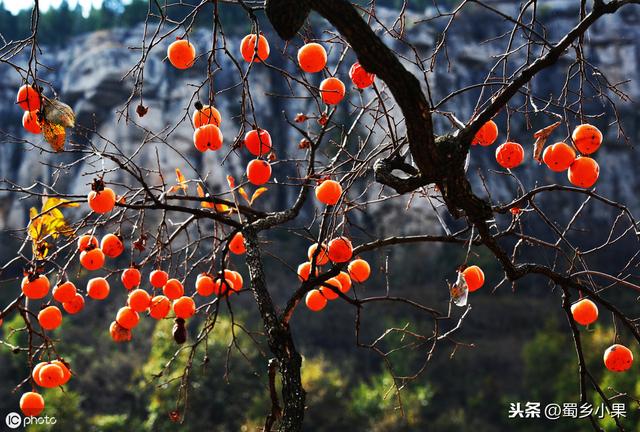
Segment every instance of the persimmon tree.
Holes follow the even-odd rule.
[[[51,182],[20,185],[5,178],[3,188],[25,199],[41,199],[42,208],[32,208],[21,249],[3,269],[25,268],[14,301],[2,307],[0,319],[17,312],[23,319],[29,345],[20,347],[33,374],[15,385],[24,392],[20,405],[25,415],[38,415],[46,405],[37,388],[62,386],[70,379],[82,379],[81,366],[66,363],[52,334],[67,314],[81,313],[84,303],[118,295],[124,304],[107,328],[115,342],[130,342],[140,319],[174,319],[176,352],[190,352],[172,420],[181,421],[187,413],[189,373],[221,314],[233,315],[234,300],[242,296],[252,296],[264,328],[257,338],[268,345],[271,359],[263,365],[273,407],[265,416],[265,430],[302,431],[306,394],[301,382],[302,361],[290,320],[303,307],[315,312],[314,320],[333,302],[344,302],[354,309],[356,344],[381,356],[392,377],[399,406],[403,387],[423,373],[439,347],[459,346],[453,335],[463,326],[475,291],[486,285],[483,270],[473,263],[476,248],[484,248],[503,269],[504,279],[488,281],[495,289],[535,276],[558,288],[575,348],[582,404],[595,391],[608,406],[614,396],[600,387],[586,366],[582,349],[583,330],[607,310],[616,326],[616,341],[604,354],[604,367],[618,372],[630,369],[634,350],[616,342],[640,339],[640,331],[628,305],[616,304],[608,295],[615,290],[640,290],[630,279],[637,264],[636,251],[627,251],[618,268],[599,269],[595,262],[625,240],[637,241],[638,224],[627,206],[595,191],[600,169],[593,154],[610,138],[625,139],[623,125],[614,121],[603,134],[593,123],[604,113],[617,113],[616,102],[626,98],[619,84],[613,83],[584,55],[585,35],[595,22],[640,0],[581,1],[574,27],[558,40],[549,40],[536,1],[522,2],[517,16],[509,16],[483,1],[463,0],[450,10],[439,9],[436,15],[410,23],[414,26],[440,26],[444,29],[430,53],[410,43],[406,6],[390,26],[377,18],[375,1],[365,5],[344,0],[203,1],[195,5],[151,1],[137,62],[123,78],[133,83],[132,92],[119,111],[119,120],[142,132],[142,140],[131,155],[90,125],[76,125],[72,108],[57,98],[40,58],[38,1],[32,13],[32,35],[24,40],[2,42],[0,61],[23,78],[16,102],[24,111],[23,126],[39,137],[16,144],[38,148],[56,167]],[[384,295],[367,295],[369,274],[389,272],[366,261],[366,253],[412,243],[457,244],[467,258],[451,265],[452,283],[441,281],[450,294],[449,303],[429,304],[394,294],[393,280],[388,280]],[[431,86],[430,73],[447,61],[448,31],[471,8],[481,8],[512,25],[512,31],[490,42],[501,48],[484,80],[441,96]],[[150,130],[138,120],[157,107],[145,103],[146,64],[151,55],[163,50],[176,73],[189,69],[202,71],[184,102],[184,115],[161,130]],[[420,215],[430,208],[440,228],[407,234],[399,222],[396,235],[357,234],[356,215],[382,203]],[[274,251],[269,242],[287,242],[281,238],[306,238],[310,252],[296,263],[282,263],[282,270],[298,276],[299,284],[283,303],[275,301],[263,258]],[[193,144],[204,158],[221,151],[225,160],[252,157],[244,176],[219,184],[172,145],[177,129],[193,127]],[[420,333],[410,328],[389,328],[372,341],[361,338],[360,323],[372,304],[410,308],[430,323],[430,332]],[[303,109],[280,114],[278,128],[292,128],[299,136],[299,143],[273,141],[255,101],[264,97],[279,97]],[[573,231],[588,206],[596,206],[610,216],[601,243],[584,250],[584,237]],[[561,95],[536,93],[537,74],[566,57]],[[229,37],[224,25],[223,8],[241,8],[253,31],[239,42]],[[389,354],[419,348],[424,352],[423,363],[410,375],[397,374]],[[213,3],[209,47],[196,47],[190,40],[196,18]],[[75,195],[60,189],[57,178],[79,167],[89,179],[86,195]],[[549,195],[562,195],[581,203],[568,220],[540,203]],[[517,170],[528,163],[532,172],[561,172],[554,183],[529,185],[519,179]],[[173,165],[140,161],[140,154],[154,144],[173,149]],[[254,79],[257,69],[284,83],[285,94],[262,94]],[[493,200],[488,175],[515,184],[509,200]],[[481,168],[479,181],[468,168],[495,144],[495,169]],[[535,134],[514,137],[508,125],[516,117],[542,126]],[[240,104],[235,114],[225,119],[215,103],[239,95]],[[216,75],[223,67],[233,69],[235,84],[225,88],[215,86]],[[456,100],[471,93],[478,97],[472,113],[456,112]],[[290,190],[287,204],[277,208],[267,199],[278,188]],[[584,102],[591,97],[602,101],[602,112],[585,112]],[[73,284],[78,269],[91,277],[86,287]],[[235,135],[223,137],[221,124],[232,122]],[[121,255],[131,262],[123,269],[111,264]],[[385,345],[395,334],[403,337],[397,347]],[[279,37],[265,37],[270,24]],[[170,17],[177,8],[183,12],[179,21]],[[27,64],[15,60],[27,51]],[[596,418],[587,419],[599,431]],[[249,332],[238,323],[235,331]],[[546,228],[543,236],[533,226]],[[277,230],[283,237],[268,237]]]

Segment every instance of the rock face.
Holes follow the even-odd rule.
[[[237,65],[222,54],[211,67],[215,100],[209,101],[210,83],[206,81],[207,60],[199,57],[195,67],[186,71],[175,70],[165,60],[166,44],[154,48],[146,62],[142,95],[149,112],[141,119],[134,113],[140,97],[134,98],[128,123],[119,111],[131,93],[133,82],[131,75],[123,79],[140,58],[139,46],[143,36],[143,26],[98,32],[77,37],[63,49],[44,49],[39,61],[51,67],[50,71],[40,70],[41,78],[51,83],[61,99],[74,107],[79,124],[68,148],[90,150],[85,130],[95,128],[99,134],[89,136],[96,149],[104,147],[106,138],[126,155],[137,153],[136,160],[143,167],[151,169],[159,165],[168,182],[173,182],[175,168],[180,167],[188,178],[195,178],[189,163],[203,174],[211,191],[222,190],[228,173],[240,180],[249,159],[245,150],[228,155],[234,141],[247,130],[257,125],[270,130],[278,159],[301,157],[298,145],[301,135],[285,123],[285,116],[291,120],[298,111],[316,115],[319,109],[308,100],[276,96],[291,94],[287,82],[275,71],[256,64],[251,74],[251,99],[255,107],[256,119],[250,116],[247,124],[240,124],[242,96]],[[39,182],[50,183],[55,177],[57,190],[85,196],[91,178],[104,167],[75,164],[70,171],[58,172],[57,165],[78,158],[78,153],[53,154],[43,153],[21,140],[27,138],[42,143],[42,137],[26,136],[20,125],[22,111],[12,104],[2,103],[0,109],[0,177],[25,187]],[[439,57],[437,71],[427,73],[434,101],[458,88],[483,81],[493,56],[504,51],[504,43],[482,42],[507,31],[510,25],[480,7],[472,7],[470,12],[455,21],[447,40],[450,70],[443,56]],[[640,25],[640,8],[628,7],[618,14],[604,18],[587,35],[586,57],[614,83],[632,80],[620,86],[634,100],[640,100]],[[638,156],[618,137],[614,126],[605,127],[616,118],[611,113],[605,118],[598,118],[595,122],[606,129],[606,146],[596,155],[601,167],[600,192],[615,199],[634,197],[639,185],[634,174]],[[195,100],[214,103],[223,115],[222,131],[225,138],[225,151],[201,154],[193,148],[190,114]],[[575,24],[575,2],[554,1],[545,3],[543,12],[547,38],[554,42]],[[414,23],[434,14],[432,9],[421,14],[406,17],[407,37],[427,56],[432,52],[444,23]],[[23,227],[27,220],[27,207],[34,203],[19,201],[16,194],[0,192],[0,225],[3,229]],[[562,175],[554,175],[529,160],[517,173],[527,186],[548,182],[568,183]],[[466,122],[472,114],[479,92],[469,91],[442,108]],[[558,94],[564,85],[558,68],[552,68],[533,83],[539,95]],[[15,70],[3,66],[0,70],[0,101],[13,100],[21,81]],[[620,105],[619,113],[632,144],[639,136],[637,105],[627,102]],[[275,34],[267,33],[271,44],[272,65],[296,73],[294,64],[281,55],[285,47]],[[495,199],[508,199],[515,191],[514,183],[503,176],[489,176]],[[523,118],[511,118],[511,139],[520,140],[530,154],[532,130],[526,131]],[[472,167],[498,168],[493,157],[493,148],[473,148]],[[266,207],[283,208],[297,192],[292,188],[273,188]],[[201,28],[189,36],[201,54],[211,45],[210,31]],[[301,175],[294,167],[276,166],[274,173],[277,182]],[[378,9],[379,19],[390,26],[397,19],[397,11]],[[126,184],[132,181],[123,171],[108,172],[107,180]],[[493,6],[509,14],[518,13],[512,2],[492,2]],[[590,101],[584,108],[589,115],[601,112],[602,106]],[[439,132],[449,131],[452,126],[442,117],[436,117]],[[338,71],[345,81],[352,57],[348,56]],[[391,36],[385,36],[389,44],[402,51],[407,49]],[[537,116],[532,127],[550,124],[549,119]],[[229,49],[236,49],[240,39],[232,37],[227,40]],[[289,45],[285,52],[287,56],[295,56],[295,48]],[[360,98],[359,92],[351,88],[349,97]],[[312,84],[319,84],[320,76],[310,78]],[[333,64],[338,60],[339,53],[332,52]],[[566,139],[566,134],[558,133],[556,140]],[[149,142],[137,152],[146,136]],[[380,188],[370,188],[370,194],[376,194]],[[305,127],[316,127],[314,120]],[[176,130],[169,128],[179,120]],[[381,215],[389,213],[381,206]],[[51,88],[44,92],[51,97]],[[104,164],[107,171],[114,167]]]

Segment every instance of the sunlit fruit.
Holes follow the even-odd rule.
[[[171,302],[166,296],[160,295],[152,298],[151,303],[149,310],[150,316],[155,319],[159,320],[165,318],[171,310]]]
[[[250,161],[246,168],[247,177],[250,183],[257,186],[262,185],[270,180],[271,175],[272,171],[271,165],[267,162],[261,159],[255,159]]]
[[[337,299],[340,295],[335,291],[342,291],[341,284],[337,278],[331,278],[324,282],[322,287],[319,288],[321,292],[327,300],[332,300]]]
[[[340,291],[345,294],[350,291],[352,284],[351,279],[348,273],[342,271],[335,277],[340,283]]]
[[[146,311],[149,307],[151,303],[151,297],[148,292],[143,289],[136,289],[131,291],[128,297],[128,304],[131,309],[136,312],[142,312]]]
[[[351,280],[361,283],[365,282],[369,278],[371,270],[368,262],[362,259],[357,259],[348,264],[348,270]]]
[[[576,158],[569,168],[568,171],[568,180],[575,186],[583,188],[590,188],[595,184],[599,176],[599,166],[594,159],[585,156],[581,156]]]
[[[225,269],[224,274],[226,279],[231,282],[231,288],[230,288],[233,292],[237,292],[241,290],[243,286],[243,279],[241,275],[236,271]]]
[[[183,39],[175,41],[168,46],[167,51],[167,56],[171,64],[178,69],[187,69],[191,67],[195,61],[196,53],[195,47],[188,41]]]
[[[342,193],[342,188],[340,184],[336,181],[332,180],[325,180],[315,188],[315,192],[316,198],[321,202],[327,205],[335,205],[339,200]]]
[[[107,213],[111,211],[114,207],[116,202],[116,196],[114,192],[111,188],[106,187],[100,191],[93,191],[89,192],[88,197],[88,203],[93,212],[101,214]]]
[[[85,304],[84,297],[77,293],[72,299],[62,304],[64,310],[68,313],[73,315],[79,313],[83,309]]]
[[[54,287],[52,291],[53,298],[57,301],[61,303],[69,302],[73,300],[77,292],[75,285],[71,281],[66,281]]]
[[[244,254],[246,251],[245,242],[244,237],[242,233],[238,232],[232,238],[229,242],[229,249],[233,254],[240,255]]]
[[[82,252],[88,249],[91,249],[96,248],[99,246],[97,238],[95,236],[88,234],[87,234],[80,236],[78,239],[78,250]]]
[[[21,286],[22,291],[27,298],[32,299],[40,299],[44,297],[48,294],[50,288],[50,284],[47,277],[43,275],[41,275],[34,277],[30,278],[29,276],[25,276],[22,281]]]
[[[476,134],[472,141],[472,145],[476,145],[487,146],[492,145],[496,140],[498,136],[498,128],[496,124],[493,120],[489,120],[488,122],[484,124]]]
[[[141,272],[136,268],[132,267],[124,270],[121,276],[121,281],[124,287],[128,290],[132,289],[139,286],[141,282]]]
[[[196,310],[196,306],[194,300],[190,297],[183,296],[173,301],[173,309],[176,317],[184,319],[189,319],[194,315]]]
[[[250,153],[256,156],[264,155],[270,152],[272,147],[272,141],[269,132],[263,129],[255,129],[250,131],[245,134],[244,143],[245,146]]]
[[[318,247],[318,243],[313,244],[308,248],[307,255],[310,262],[313,262],[315,255],[315,262],[317,266],[321,266],[327,264],[329,260],[328,254],[325,246],[323,245],[320,250],[316,255],[316,251]]]
[[[572,315],[574,320],[578,323],[585,326],[591,324],[597,320],[598,316],[598,309],[595,303],[588,299],[581,299],[581,300],[572,305],[571,308]]]
[[[328,255],[329,259],[333,262],[338,263],[348,262],[352,258],[353,252],[353,248],[352,244],[348,238],[344,237],[340,237],[330,241],[328,245]]]
[[[45,405],[45,401],[41,395],[35,392],[26,392],[21,396],[19,405],[22,412],[25,416],[30,417],[32,416],[35,417],[39,416],[44,409]]]
[[[242,39],[240,47],[242,57],[247,62],[260,62],[264,61],[269,57],[270,49],[267,39],[262,35],[249,34]]]
[[[41,105],[40,95],[39,92],[30,85],[24,85],[19,88],[16,99],[16,103],[25,111],[36,111],[40,109]]]
[[[207,124],[197,128],[194,132],[193,137],[194,145],[199,152],[204,152],[208,150],[216,151],[222,147],[223,139],[223,135],[220,129],[215,124]]]
[[[222,120],[220,112],[214,107],[209,105],[204,105],[200,109],[196,109],[193,114],[193,125],[196,130],[201,127],[205,125],[212,124],[219,128]]]
[[[522,146],[518,143],[512,142],[507,142],[497,147],[495,155],[498,164],[505,168],[509,169],[514,168],[521,164],[524,158],[524,150]]]
[[[572,139],[576,147],[582,154],[586,155],[591,154],[597,151],[601,145],[603,140],[603,136],[600,130],[595,126],[588,124],[581,124],[575,128],[572,134]]]
[[[307,307],[311,310],[317,312],[323,309],[327,304],[327,300],[323,294],[317,289],[313,289],[307,293],[305,300]]]
[[[563,142],[559,142],[547,147],[544,151],[542,157],[545,164],[554,172],[561,172],[567,170],[574,161],[576,157],[575,151],[570,146]]]
[[[373,84],[375,79],[375,75],[366,71],[360,64],[359,62],[355,62],[351,67],[349,72],[349,76],[354,85],[358,88],[361,89],[367,88]]]
[[[607,349],[604,354],[604,362],[607,369],[616,372],[622,372],[628,370],[632,366],[633,360],[633,353],[625,346],[618,344],[614,344]]]
[[[320,92],[323,102],[329,105],[335,105],[341,102],[345,95],[346,89],[344,83],[339,79],[334,77],[330,77],[322,81],[319,87]]]
[[[126,306],[119,309],[116,316],[116,321],[118,324],[126,329],[132,329],[138,325],[140,319],[138,313],[128,306]]]
[[[114,320],[110,325],[109,330],[111,337],[114,342],[127,342],[132,339],[132,335],[131,330],[124,327],[119,324]]]
[[[304,71],[310,73],[315,73],[320,71],[327,65],[327,53],[323,46],[317,43],[308,43],[301,47],[298,52],[297,57],[300,68]]]
[[[38,315],[38,321],[42,328],[46,330],[53,330],[60,326],[62,322],[62,314],[59,308],[55,306],[48,306],[40,311]]]
[[[32,375],[31,375],[33,380],[38,386],[42,386],[39,375],[40,371],[45,365],[50,364],[49,362],[40,362],[33,368]]]
[[[485,277],[483,272],[481,268],[475,265],[473,265],[466,268],[462,273],[467,285],[470,292],[476,291],[482,287],[485,281]]]
[[[38,116],[37,111],[25,111],[23,115],[22,122],[24,129],[33,134],[38,134],[42,133],[40,122],[38,120]]]
[[[163,293],[169,300],[174,300],[184,295],[184,289],[183,285],[179,280],[175,279],[169,279],[163,288]]]
[[[216,289],[216,285],[212,277],[206,274],[202,274],[197,277],[196,284],[196,292],[200,295],[204,297],[208,297],[215,293]]]
[[[106,234],[102,239],[100,244],[100,248],[106,256],[111,258],[115,258],[121,255],[124,251],[124,245],[120,238],[114,234]]]
[[[39,377],[40,385],[45,388],[51,388],[56,387],[60,385],[64,379],[64,373],[62,369],[59,365],[51,363],[47,363],[40,368],[38,373]]]
[[[63,378],[59,385],[65,385],[70,379],[72,375],[70,371],[65,363],[59,360],[52,360],[51,363],[58,366],[63,372]]]
[[[308,280],[311,272],[311,268],[312,266],[310,262],[304,262],[297,267],[297,273],[300,281],[304,281]],[[316,270],[315,274],[317,277],[318,271],[317,267]]]
[[[104,264],[105,260],[105,256],[102,250],[98,248],[94,248],[96,249],[86,250],[80,253],[80,263],[84,268],[88,270],[93,271],[100,269]]]
[[[109,295],[110,291],[110,287],[108,282],[105,278],[101,277],[97,277],[89,280],[87,284],[87,295],[91,298],[97,300],[103,300]]]
[[[151,285],[155,288],[162,288],[167,282],[169,278],[168,273],[162,270],[158,269],[151,272],[149,277],[149,281]]]

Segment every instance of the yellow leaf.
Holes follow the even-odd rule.
[[[62,198],[54,197],[47,197],[45,200],[43,197],[43,201],[42,211],[43,213],[52,208],[57,207],[55,208],[64,207],[78,207],[79,203],[70,201]]]
[[[265,192],[269,189],[265,187],[261,187],[254,191],[250,201],[250,205],[252,205],[254,201],[258,198]]]
[[[196,190],[197,188],[197,193],[200,198],[205,197],[205,194],[203,189],[201,185],[199,184],[198,183]]]
[[[235,180],[232,176],[228,175],[227,177],[227,181],[229,185],[230,188],[233,189],[235,188]]]
[[[239,190],[240,195],[244,198],[247,203],[251,203],[250,202],[248,195],[245,190],[245,189],[241,187]]]
[[[66,137],[66,132],[64,127],[58,124],[54,124],[46,121],[42,121],[42,129],[43,135],[45,139],[51,146],[54,151],[57,152],[64,150],[64,146]]]

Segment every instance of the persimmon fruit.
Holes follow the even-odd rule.
[[[342,291],[342,287],[340,281],[336,278],[331,278],[324,282],[322,287],[320,289],[321,292],[327,300],[333,300],[338,299],[339,295],[334,289],[338,291]]]
[[[250,183],[257,186],[262,185],[266,183],[270,180],[272,172],[271,165],[267,162],[261,159],[253,159],[247,166],[246,171],[247,177]]]
[[[33,134],[38,134],[42,133],[42,129],[39,121],[38,120],[38,111],[25,111],[23,115],[22,122],[23,128],[29,132]]]
[[[515,168],[523,162],[524,156],[524,150],[522,146],[518,143],[514,142],[507,142],[502,144],[496,149],[495,156],[498,164],[505,168],[510,169]]]
[[[167,49],[167,56],[171,64],[178,69],[184,70],[189,68],[194,64],[196,56],[196,51],[194,46],[187,40],[183,39],[179,39],[170,44]]]
[[[575,186],[583,188],[590,188],[597,182],[599,175],[599,166],[595,160],[589,157],[581,156],[576,158],[574,162],[570,166],[568,170],[568,180]]]
[[[151,285],[155,288],[162,288],[167,282],[169,278],[168,273],[162,270],[158,269],[151,272],[149,276],[149,281]]]
[[[72,375],[69,369],[65,363],[59,360],[52,360],[51,363],[60,367],[60,368],[63,372],[63,378],[59,385],[65,385],[70,379]]]
[[[87,284],[87,295],[91,298],[95,300],[102,300],[108,297],[110,290],[110,286],[108,282],[105,278],[101,277],[97,277],[89,280]]]
[[[57,306],[48,306],[40,311],[38,314],[38,321],[40,325],[43,329],[50,331],[55,329],[61,325],[62,321],[62,314],[60,310]]]
[[[141,271],[134,267],[129,268],[124,270],[121,276],[121,281],[123,285],[127,290],[131,290],[134,288],[139,286],[141,282]]]
[[[91,190],[88,195],[88,203],[93,212],[100,214],[109,213],[115,206],[116,200],[116,196],[114,191],[110,187],[105,187],[102,191],[97,191]]]
[[[495,142],[498,136],[498,128],[496,124],[493,120],[490,120],[484,124],[476,134],[472,141],[472,145],[490,146]]]
[[[628,370],[632,366],[633,360],[633,354],[631,350],[625,346],[620,344],[614,344],[607,349],[604,354],[604,363],[607,369],[614,372],[622,372]]]
[[[582,154],[587,155],[591,154],[597,151],[601,145],[603,140],[603,136],[600,130],[595,126],[588,124],[581,124],[575,128],[572,134],[572,139],[576,147]]]
[[[466,268],[462,273],[467,285],[470,292],[476,291],[482,287],[485,281],[484,273],[481,268],[476,265],[473,265]]]
[[[241,41],[240,48],[243,59],[248,63],[255,62],[259,63],[264,61],[269,57],[270,51],[270,47],[268,41],[263,35],[249,34],[244,37]]]
[[[143,312],[147,310],[151,304],[151,296],[146,290],[138,288],[130,292],[128,296],[128,305],[133,311],[138,312]]]
[[[268,131],[263,129],[254,129],[246,133],[244,139],[244,144],[248,151],[252,154],[256,156],[264,155],[270,152],[272,148],[272,140],[270,135]]]
[[[346,294],[346,293],[350,291],[352,284],[351,279],[348,273],[343,271],[342,271],[335,277],[340,283],[340,288],[341,292]]]
[[[323,244],[318,253],[315,259],[316,266],[321,266],[327,264],[329,261],[329,257],[326,248]],[[314,257],[318,248],[318,243],[313,244],[308,248],[307,255],[310,262],[313,262]]]
[[[131,330],[124,327],[117,323],[117,321],[114,321],[110,324],[109,331],[111,337],[114,342],[127,342],[132,339],[132,335]]]
[[[197,277],[196,282],[196,292],[200,295],[204,297],[208,297],[215,293],[216,289],[216,285],[212,277],[206,274],[202,274]]]
[[[238,232],[232,238],[229,242],[229,249],[233,254],[240,255],[244,254],[246,252],[245,241],[244,237],[242,233]]]
[[[196,130],[201,127],[206,125],[213,124],[219,128],[221,124],[222,118],[220,113],[215,107],[208,105],[204,105],[199,110],[197,107],[193,114],[193,125]],[[199,107],[201,105],[196,105]]]
[[[184,295],[184,286],[179,280],[172,278],[167,281],[163,288],[163,293],[168,299],[173,300],[180,298]]]
[[[149,310],[151,317],[158,320],[165,318],[171,310],[171,302],[165,295],[159,295],[152,298]]]
[[[342,193],[342,188],[340,184],[336,181],[332,180],[325,180],[317,186],[315,190],[315,194],[317,199],[321,202],[327,205],[335,205],[339,200]]]
[[[361,66],[359,62],[355,62],[351,67],[349,72],[349,76],[351,80],[356,87],[360,89],[364,89],[371,86],[374,82],[375,78],[375,74],[369,73]]]
[[[40,275],[30,280],[29,276],[25,276],[22,281],[21,286],[22,291],[27,298],[35,300],[36,299],[40,299],[44,297],[49,293],[50,285],[49,281],[47,277],[43,275]]]
[[[302,70],[309,73],[314,73],[322,71],[327,63],[327,54],[325,48],[321,45],[317,43],[307,43],[299,49],[297,55],[298,63]]]
[[[75,285],[71,281],[66,281],[66,282],[59,284],[53,288],[52,293],[54,299],[59,302],[62,303],[68,302],[73,300],[77,292]]]
[[[138,313],[129,306],[124,306],[118,310],[116,317],[116,323],[126,329],[130,330],[134,328],[138,325],[140,318]]]
[[[35,416],[33,417],[39,416],[45,407],[45,402],[42,396],[35,392],[26,392],[21,396],[19,404],[21,410],[24,415],[28,417]]]
[[[327,304],[327,300],[320,290],[314,289],[307,293],[305,300],[306,306],[311,310],[315,312],[320,311],[325,308]]]
[[[45,388],[52,388],[56,387],[60,385],[64,379],[64,373],[62,369],[59,365],[51,363],[47,363],[40,368],[38,373],[40,385]]]
[[[64,310],[68,313],[73,315],[78,313],[84,308],[85,302],[84,298],[81,294],[77,293],[71,300],[70,300],[62,304]]]
[[[103,237],[100,244],[100,248],[106,256],[112,258],[116,258],[121,255],[124,251],[124,245],[122,241],[119,237],[114,234],[109,233]]]
[[[80,263],[86,270],[94,271],[102,268],[105,262],[105,255],[103,251],[98,248],[94,248],[96,249],[86,250],[80,253]]]
[[[574,320],[578,323],[585,326],[591,324],[597,320],[598,316],[598,309],[595,303],[588,299],[581,299],[581,300],[572,305],[571,308],[572,315]]]
[[[194,301],[191,297],[183,296],[173,301],[173,309],[176,317],[184,319],[189,319],[194,315],[196,310],[196,306]]]
[[[25,111],[35,111],[39,110],[41,106],[40,94],[32,85],[25,84],[19,88],[16,99],[16,103]]]
[[[328,105],[336,105],[340,103],[343,99],[346,92],[346,88],[344,84],[340,79],[333,77],[329,77],[321,82],[319,88],[322,100]]]
[[[222,146],[223,142],[223,135],[219,127],[213,124],[205,124],[194,131],[193,137],[194,145],[199,152],[204,152],[208,150],[215,151],[219,150]]]
[[[311,268],[312,266],[310,262],[304,262],[297,267],[297,274],[299,278],[300,281],[304,281],[308,280],[311,273]],[[318,272],[318,271],[317,267],[316,270],[316,276]]]
[[[368,262],[362,259],[356,259],[351,262],[348,266],[348,270],[351,280],[361,283],[365,282],[369,278],[371,270]]]
[[[353,247],[351,242],[348,238],[344,237],[340,237],[332,240],[328,243],[328,256],[331,261],[335,263],[341,263],[348,262],[352,258],[353,252]]]
[[[78,250],[81,252],[86,250],[89,249],[97,248],[99,246],[97,238],[95,236],[88,234],[87,234],[80,236],[78,239]]]
[[[546,148],[543,153],[542,158],[544,163],[554,172],[561,172],[567,170],[574,161],[576,157],[575,151],[568,145],[562,142],[558,142]]]

